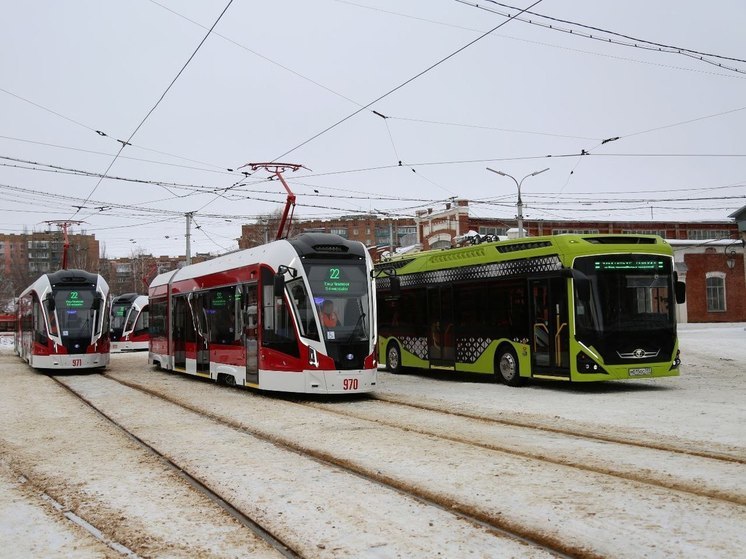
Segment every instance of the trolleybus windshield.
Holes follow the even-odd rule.
[[[369,284],[364,265],[360,264],[334,262],[330,263],[314,261],[305,265],[314,303],[321,321],[321,330],[323,338],[329,342],[334,341],[346,342],[367,340],[370,333]]]
[[[661,332],[672,334],[675,324],[674,313],[675,301],[674,296],[671,259],[654,255],[606,255],[578,258],[573,265],[579,273],[575,283],[576,303],[575,308],[576,330],[580,338],[611,335],[620,333]]]

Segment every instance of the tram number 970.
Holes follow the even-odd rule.
[[[343,381],[343,390],[347,391],[348,390],[358,390],[359,388],[359,379],[355,378],[345,378]]]

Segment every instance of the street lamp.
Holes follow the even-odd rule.
[[[391,213],[373,208],[378,213],[388,217],[389,227],[389,257],[393,257],[394,253],[393,225],[392,217],[393,217]]]
[[[486,169],[499,175],[511,178],[515,182],[518,191],[517,210],[518,238],[524,238],[523,229],[523,215],[522,211],[523,207],[521,195],[521,185],[524,180],[529,177],[535,176],[549,170],[549,168],[533,172],[523,177],[520,181],[516,180],[513,176],[498,170],[495,170],[488,167]]]

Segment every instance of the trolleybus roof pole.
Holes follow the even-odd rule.
[[[250,166],[253,171],[263,168],[273,173],[282,183],[287,193],[287,198],[285,207],[278,229],[276,240],[288,237],[289,232],[295,205],[296,197],[293,193],[284,179],[282,173],[289,169],[295,171],[301,168],[307,168],[300,164],[282,163],[248,163],[242,167]],[[286,223],[288,232],[284,234]]]

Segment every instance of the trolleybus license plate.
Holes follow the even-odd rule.
[[[646,368],[631,368],[628,372],[629,376],[643,376],[652,374],[652,368],[648,367],[644,367]]]

